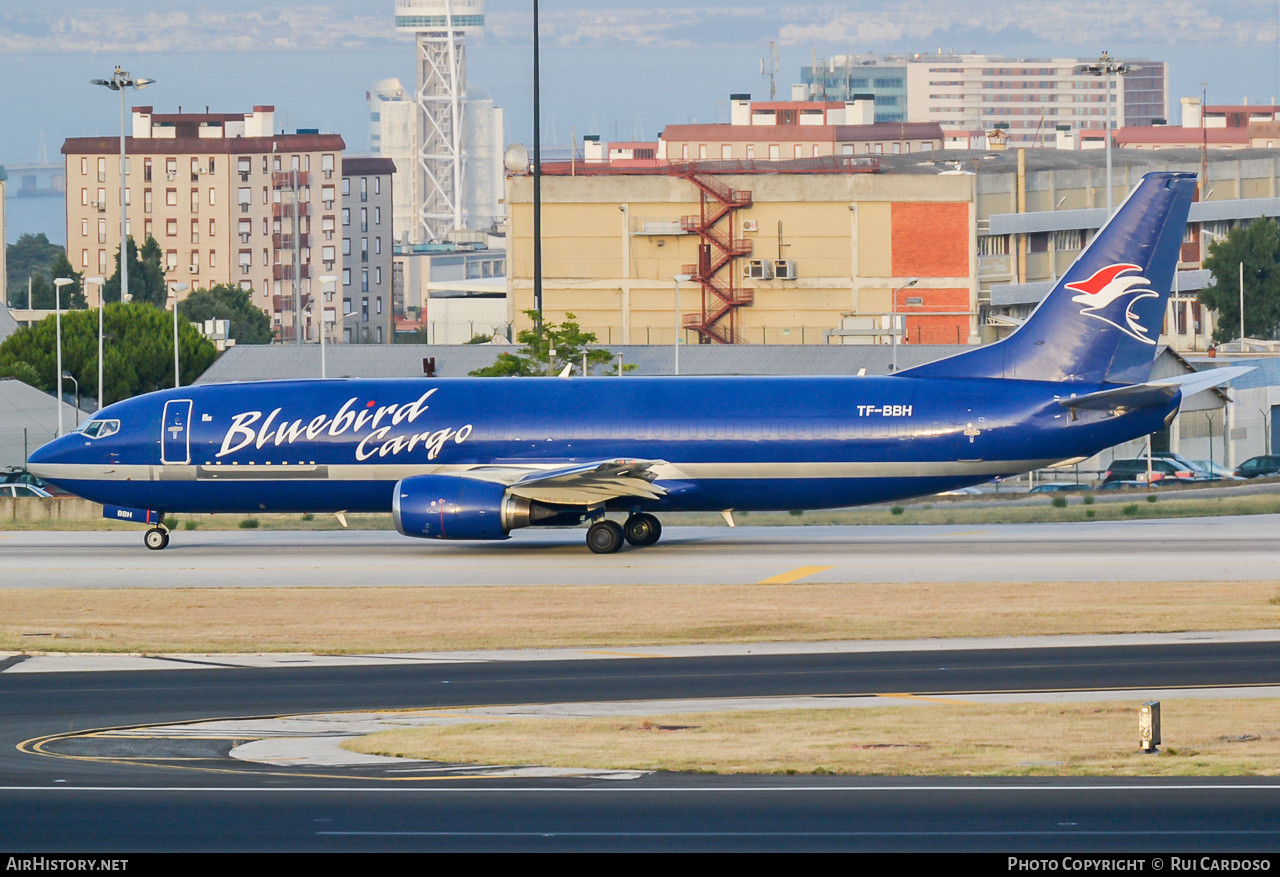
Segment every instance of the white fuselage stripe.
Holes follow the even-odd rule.
[[[202,481],[212,480],[259,481],[303,481],[311,479],[329,481],[391,481],[422,474],[458,475],[512,484],[511,474],[560,469],[564,462],[540,464],[432,465],[381,464],[301,465],[258,465],[248,466],[49,464],[40,466],[39,476],[54,481]],[[800,462],[666,463],[652,468],[659,480],[893,478],[981,476],[1038,469],[1058,463],[1056,459],[1021,460],[841,462]],[[503,470],[500,478],[484,471],[497,465]]]

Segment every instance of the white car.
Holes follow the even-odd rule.
[[[47,498],[52,497],[50,493],[40,488],[33,485],[18,483],[0,484],[0,497],[28,498],[32,497],[43,498]]]

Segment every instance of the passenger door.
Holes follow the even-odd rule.
[[[162,463],[167,465],[172,464],[186,464],[190,462],[190,419],[193,400],[171,400],[165,404],[162,428]]]

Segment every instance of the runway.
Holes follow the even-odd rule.
[[[1230,780],[1098,780],[1026,778],[895,780],[872,778],[645,774],[632,777],[499,775],[429,765],[295,766],[231,759],[229,755],[250,733],[187,732],[175,744],[172,733],[102,734],[92,729],[253,716],[543,702],[573,703],[686,698],[872,695],[885,692],[932,694],[989,691],[1129,689],[1136,704],[1151,690],[1188,685],[1280,684],[1280,651],[1272,641],[1029,648],[559,661],[476,661],[405,666],[216,669],[188,672],[0,673],[0,701],[7,705],[0,746],[0,818],[10,850],[255,850],[360,851],[399,850],[759,850],[1111,851],[1272,850],[1280,840],[1280,782],[1265,777]]]
[[[877,583],[950,583],[992,581],[1256,581],[1280,578],[1280,515],[1049,524],[767,527],[669,527],[658,545],[642,549],[628,548],[614,555],[593,555],[584,547],[582,530],[519,530],[505,542],[438,542],[405,538],[391,531],[177,531],[168,549],[156,552],[143,549],[140,532],[11,532],[0,534],[5,570],[0,587],[256,587],[280,585],[330,587],[604,584],[749,584],[803,570],[806,582]]]

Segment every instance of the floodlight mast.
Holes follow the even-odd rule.
[[[1112,125],[1111,75],[1124,76],[1133,71],[1132,65],[1121,63],[1112,58],[1104,50],[1097,63],[1077,66],[1075,72],[1105,77],[1106,88],[1105,141],[1107,192],[1107,214],[1108,220],[1113,212],[1112,159],[1111,151]]]
[[[126,163],[125,90],[129,88],[140,90],[155,82],[155,79],[143,78],[133,79],[128,72],[117,65],[110,80],[96,79],[90,80],[91,84],[102,86],[120,93],[120,194],[121,216],[120,270],[121,278],[121,302],[126,301],[128,292],[127,244]],[[103,304],[101,297],[101,286],[99,306]]]

